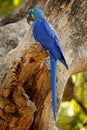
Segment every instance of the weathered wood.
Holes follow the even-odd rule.
[[[43,59],[47,57],[48,55],[42,48],[37,45],[34,44],[35,42],[32,36],[31,29],[30,27],[28,31],[25,35],[17,47],[6,55],[0,67],[0,98],[1,102],[0,109],[0,123],[3,130],[7,128],[7,122],[8,124],[8,128],[10,129],[15,128],[28,130],[29,128],[32,130],[55,130],[54,125],[52,109],[51,98],[50,75],[49,67],[46,65],[42,65]],[[69,78],[72,74],[77,73],[83,71],[87,71],[87,28],[86,30],[87,25],[86,21],[87,7],[87,1],[85,0],[74,0],[64,1],[57,0],[53,1],[47,0],[44,5],[43,3],[41,7],[41,8],[45,7],[45,11],[47,15],[49,20],[54,26],[59,35],[64,55],[67,62],[69,66],[69,70],[66,70],[66,69],[62,64],[58,62],[57,74],[58,78],[57,87],[58,108],[59,108],[62,98],[65,86]],[[39,1],[39,4],[37,1],[36,6],[36,7],[40,7],[40,2],[44,3],[44,1]],[[27,109],[26,107],[25,103],[26,105],[27,103]]]
[[[38,112],[41,112],[42,109],[41,108],[43,104],[45,97],[46,99],[46,94],[50,91],[50,87],[49,83],[50,83],[48,78],[50,73],[46,66],[43,66],[41,69],[40,66],[41,65],[43,58],[45,58],[47,55],[46,51],[42,53],[43,50],[40,48],[36,46],[33,47],[31,47],[30,51],[28,51],[22,55],[22,57],[17,60],[14,59],[12,66],[11,67],[9,63],[9,67],[7,67],[5,71],[4,69],[0,76],[0,105],[1,113],[0,118],[1,116],[0,124],[1,124],[0,128],[5,130],[5,129],[9,128],[10,129],[23,129],[21,130],[27,129],[25,130],[29,129],[33,121],[34,117],[33,117],[37,107]],[[40,113],[38,117],[40,118],[41,114]],[[48,80],[48,86],[46,83]],[[4,67],[7,66],[6,64]],[[15,51],[17,48],[14,50]],[[43,83],[43,88],[42,86]],[[7,70],[8,68],[8,72]],[[29,98],[28,96],[29,94]],[[36,103],[36,107],[35,105]],[[4,115],[5,113],[5,117]]]

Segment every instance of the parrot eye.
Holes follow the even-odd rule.
[[[34,12],[33,8],[32,10],[31,8],[31,12]]]

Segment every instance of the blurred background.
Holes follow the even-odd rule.
[[[82,72],[84,73],[79,73],[75,75],[72,76],[70,81],[70,78],[69,81],[66,86],[64,94],[64,98],[59,111],[58,114],[58,118],[56,124],[56,125],[59,129],[60,130],[87,130],[87,72]]]
[[[23,0],[0,0],[0,17],[2,17],[7,14],[11,11],[19,6]]]
[[[56,120],[56,125],[59,129],[60,130],[87,130],[87,72],[82,72],[84,73],[79,73],[75,75],[72,76],[69,80],[66,86],[65,93],[64,91],[63,101],[61,105],[60,109],[58,113],[57,122]],[[23,0],[0,0],[0,18],[4,17],[6,15],[11,11],[19,6]]]

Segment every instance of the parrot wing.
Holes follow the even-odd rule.
[[[36,41],[40,42],[43,47],[48,50],[49,50],[49,51],[54,57],[54,58],[59,60],[64,64],[67,69],[68,67],[68,65],[67,65],[61,49],[60,46],[60,42],[58,37],[55,31],[52,27],[47,21],[45,18],[42,20],[39,19],[34,22],[33,31],[34,37]]]

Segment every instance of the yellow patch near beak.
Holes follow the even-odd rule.
[[[35,15],[31,14],[32,19],[34,20],[34,16]]]

